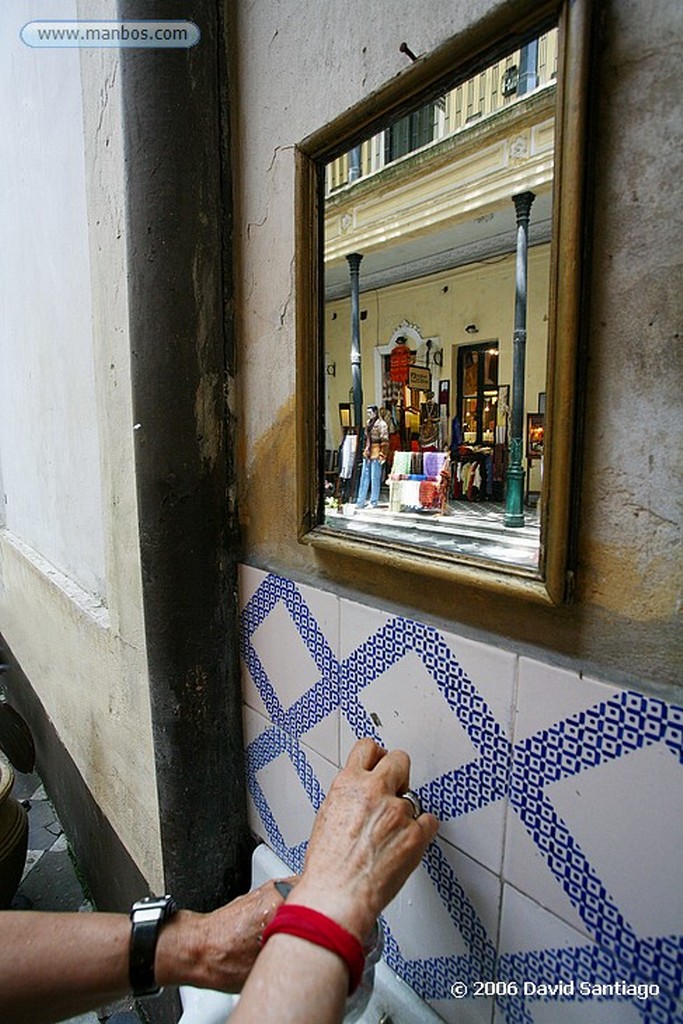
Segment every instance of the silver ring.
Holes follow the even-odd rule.
[[[407,800],[411,804],[413,811],[413,818],[416,819],[424,812],[419,798],[415,792],[411,790],[407,790],[405,793],[401,794],[401,799]]]

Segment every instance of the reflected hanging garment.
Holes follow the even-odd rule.
[[[340,478],[346,480],[351,478],[353,471],[355,457],[357,444],[357,436],[354,434],[347,434],[342,444],[341,461]]]
[[[409,373],[409,368],[413,359],[413,352],[405,342],[395,346],[392,350],[389,357],[390,361],[390,375],[392,382],[404,384],[408,383]]]

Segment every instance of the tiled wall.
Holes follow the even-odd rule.
[[[672,1024],[683,1021],[681,978],[683,962],[683,708],[585,677],[243,566],[241,573],[241,635],[251,827],[294,869],[300,867],[316,810],[356,736],[371,735],[388,747],[406,748],[412,759],[411,783],[443,825],[420,866],[385,913],[388,962],[448,1022],[463,1024]],[[475,996],[475,983],[498,979],[498,991],[485,987]],[[467,987],[467,995],[456,999],[450,989],[457,982]]]

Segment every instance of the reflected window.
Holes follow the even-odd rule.
[[[385,133],[385,160],[387,164],[400,158],[432,142],[435,137],[436,127],[436,107],[432,103],[410,114],[391,125]]]
[[[472,445],[493,445],[495,441],[496,413],[498,398],[498,344],[489,343],[481,345],[459,347],[458,352],[458,406],[463,442]]]

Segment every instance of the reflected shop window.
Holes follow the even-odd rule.
[[[572,258],[561,243],[579,245],[562,220],[557,198],[572,196],[574,225],[579,185],[565,170],[558,189],[558,147],[565,115],[560,105],[581,62],[569,63],[564,8],[507,44],[489,45],[489,59],[465,60],[437,94],[432,87],[398,116],[373,124],[345,150],[316,162],[319,275],[317,393],[317,502],[312,533],[405,553],[425,563],[464,565],[542,582],[549,592],[548,539],[556,547],[555,568],[563,562],[567,539],[566,520],[549,510],[550,497],[567,509],[571,450],[568,425],[552,424],[552,411],[573,402],[578,282],[562,271],[562,260]],[[554,460],[566,483],[551,492],[546,477]],[[571,313],[557,330],[562,302]],[[569,140],[575,163],[578,142]],[[561,300],[562,287],[573,293]]]

